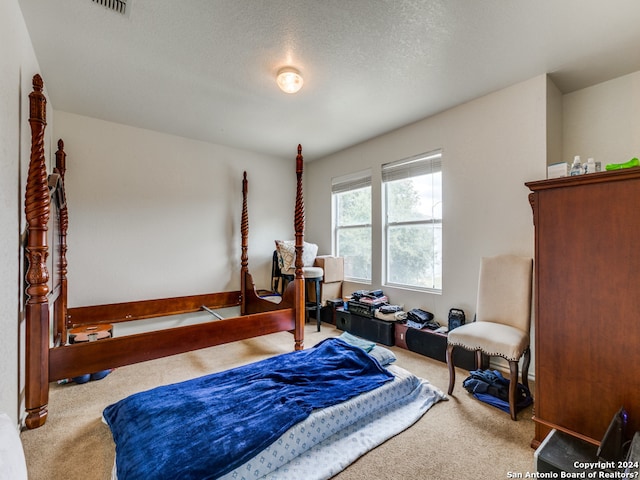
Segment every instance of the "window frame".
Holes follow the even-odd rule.
[[[382,165],[382,208],[383,226],[382,231],[383,249],[383,285],[396,288],[401,288],[438,294],[442,294],[444,281],[442,277],[443,273],[443,266],[442,237],[443,233],[442,190],[442,150],[438,149]],[[409,227],[422,225],[440,229],[439,242],[434,245],[434,256],[432,264],[433,272],[432,271],[433,286],[423,286],[389,280],[391,270],[390,235],[393,227]],[[391,182],[424,175],[431,175],[441,173],[439,189],[441,193],[439,200],[435,205],[440,205],[440,216],[422,219],[412,219],[396,221],[389,221],[389,194],[388,187]],[[441,283],[436,282],[438,277]],[[439,271],[435,268],[439,265]]]
[[[372,258],[373,235],[372,212],[373,203],[372,192],[371,169],[368,169],[333,178],[331,184],[332,220],[332,250],[336,256],[340,256],[340,241],[339,243],[340,232],[355,229],[368,229],[370,241],[369,248],[369,257]],[[369,222],[345,225],[338,225],[339,217],[340,219],[337,195],[355,191],[369,187],[370,192],[369,215]],[[348,266],[345,266],[344,280],[356,283],[372,284],[372,272],[370,266],[369,278],[354,277],[347,274],[348,270]],[[345,265],[349,259],[345,257]]]

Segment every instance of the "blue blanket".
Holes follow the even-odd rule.
[[[242,464],[272,443],[293,425],[306,418],[312,411],[345,401],[361,393],[375,389],[394,377],[362,350],[334,337],[324,341],[310,349],[284,354],[245,366],[132,395],[106,408],[103,415],[112,432],[116,447],[117,476],[119,480],[184,479],[214,479]]]

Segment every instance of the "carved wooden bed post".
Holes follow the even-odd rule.
[[[302,185],[303,163],[302,148],[299,143],[296,161],[297,191],[296,195],[294,229],[295,227],[295,249],[296,253],[295,264],[295,298],[294,302],[295,316],[295,329],[294,334],[295,350],[302,350],[304,346],[305,302],[305,289],[303,271],[303,262],[302,258],[304,238],[305,220],[303,193]]]
[[[26,277],[28,285],[26,289],[27,300],[25,306],[27,351],[31,353],[26,356],[26,381],[25,404],[27,413],[26,424],[28,428],[36,428],[46,423],[48,398],[49,338],[49,307],[47,295],[49,290],[48,283],[49,276],[46,263],[48,255],[47,233],[50,210],[50,196],[48,186],[44,147],[44,134],[46,123],[46,99],[43,93],[43,80],[37,73],[33,78],[33,92],[29,95],[30,103],[30,124],[32,135],[31,151],[25,198],[25,212],[27,224],[27,244],[25,252],[28,262]]]
[[[64,151],[64,143],[62,139],[59,139],[56,154],[56,166],[54,171],[59,173],[62,186],[62,195],[65,195],[61,200],[59,207],[59,225],[57,234],[59,234],[59,262],[58,267],[59,277],[60,293],[54,307],[54,326],[56,334],[55,342],[57,346],[65,343],[67,338],[68,319],[66,314],[67,310],[67,244],[66,239],[68,228],[68,212],[64,184],[64,179],[66,171],[66,154]]]
[[[250,280],[247,278],[248,272],[248,237],[249,227],[247,201],[248,189],[247,172],[243,171],[242,190],[243,201],[242,206],[241,233],[242,240],[241,247],[241,292],[243,292],[241,302],[241,315],[245,315],[247,312],[247,282]],[[252,284],[250,288],[254,288]]]

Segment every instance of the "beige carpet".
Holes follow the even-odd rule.
[[[171,383],[226,369],[293,350],[293,336],[284,332],[117,369],[103,380],[82,384],[55,385],[51,388],[48,420],[44,427],[21,433],[30,480],[74,480],[109,479],[114,459],[114,446],[108,427],[101,422],[101,412],[108,405],[132,393],[163,384]],[[531,407],[520,412],[518,422],[511,421],[508,414],[475,400],[460,384],[468,373],[459,369],[454,394],[447,401],[439,402],[410,428],[362,457],[334,478],[339,480],[404,479],[493,479],[516,478],[515,475],[533,471],[533,451],[530,446],[534,433]],[[392,347],[398,358],[397,364],[446,391],[448,383],[448,372],[445,364],[400,348]],[[305,345],[312,346],[322,339],[343,333],[330,325],[323,325],[322,332],[316,332],[315,326],[307,325]]]

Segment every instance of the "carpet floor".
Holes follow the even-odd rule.
[[[22,431],[21,436],[24,447],[30,480],[105,480],[110,478],[114,459],[114,445],[109,429],[101,420],[102,409],[134,392],[227,369],[293,350],[293,336],[283,332],[116,369],[104,379],[80,385],[75,384],[53,385],[50,392],[49,413],[46,424],[39,429]],[[520,412],[517,421],[512,421],[507,413],[476,400],[460,385],[469,373],[457,368],[456,388],[448,400],[438,403],[414,425],[363,456],[334,478],[338,480],[403,479],[500,479],[524,477],[534,470],[534,450],[529,446],[534,435],[531,406]],[[398,357],[397,364],[446,392],[448,384],[448,372],[445,363],[396,347],[389,347]],[[312,346],[327,337],[339,336],[342,332],[331,325],[323,324],[321,332],[316,332],[315,325],[308,324],[305,333],[305,346]]]

